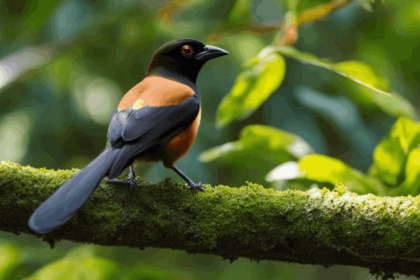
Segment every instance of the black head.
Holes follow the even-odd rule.
[[[161,46],[154,54],[150,63],[148,71],[146,76],[159,76],[180,75],[195,83],[199,72],[201,68],[205,63],[207,61],[217,57],[229,54],[227,51],[213,46],[207,46],[198,40],[190,39],[176,39],[168,42]]]

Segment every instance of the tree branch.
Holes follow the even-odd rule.
[[[376,197],[372,195],[359,196],[349,192],[342,186],[338,186],[334,191],[314,189],[307,192],[289,190],[281,192],[253,184],[239,188],[220,186],[214,188],[208,187],[205,193],[195,193],[182,185],[169,179],[153,184],[138,179],[139,187],[138,193],[124,185],[114,184],[105,179],[78,214],[64,226],[41,238],[53,246],[60,239],[110,246],[127,246],[141,249],[148,247],[179,249],[192,253],[215,254],[231,260],[242,257],[258,260],[270,260],[327,266],[336,265],[350,265],[369,268],[372,273],[388,278],[395,272],[420,277],[420,197]],[[41,237],[28,228],[27,221],[31,213],[60,186],[79,170],[57,171],[25,167],[9,162],[0,162],[0,230],[16,233],[25,233]]]
[[[314,9],[308,10],[305,11],[300,14],[299,15],[296,20],[296,25],[297,27],[301,25],[302,24],[307,23],[318,20],[330,14],[337,9],[338,9],[346,5],[351,0],[340,0],[338,1],[333,1],[324,5],[318,7]]]

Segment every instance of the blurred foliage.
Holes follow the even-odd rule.
[[[408,154],[420,143],[420,139],[418,137],[420,130],[420,125],[416,122],[411,121],[407,119],[401,118],[395,123],[387,137],[382,140],[376,148],[373,155],[374,162],[369,171],[370,175],[380,178],[389,185],[396,185],[403,177],[403,172],[407,159]]]
[[[84,245],[73,249],[77,252],[70,251],[61,259],[51,263],[43,267],[31,276],[26,279],[30,280],[53,279],[115,279],[115,278],[119,272],[118,266],[113,262],[109,260],[94,256],[92,256],[92,250],[86,250]]]
[[[177,165],[195,181],[233,186],[241,185],[247,180],[280,189],[291,188],[307,189],[313,186],[331,187],[339,182],[360,193],[370,192],[385,195],[417,195],[420,190],[420,126],[418,122],[420,67],[420,28],[419,1],[327,0],[215,0],[102,1],[60,0],[47,1],[33,0],[3,0],[0,10],[0,96],[0,160],[10,160],[36,167],[59,168],[82,168],[104,148],[108,121],[123,94],[143,78],[152,54],[162,43],[175,38],[192,37],[227,49],[232,55],[208,63],[202,70],[198,82],[202,98],[202,120],[196,143],[185,157]],[[232,264],[213,256],[195,255],[156,249],[141,251],[124,248],[109,248],[62,243],[53,250],[33,238],[0,233],[0,279],[38,279],[66,271],[59,279],[81,278],[81,274],[104,279],[338,279],[368,279],[366,270],[340,267],[331,269],[266,262],[256,264],[242,259]],[[157,181],[166,177],[179,178],[160,164],[141,164],[136,172],[149,181]],[[196,164],[200,154],[200,159],[208,163]]]
[[[11,273],[15,267],[19,264],[17,256],[18,252],[17,248],[16,248],[7,242],[4,242],[0,247],[0,279],[9,279]]]
[[[285,71],[285,63],[283,57],[276,54],[272,54],[263,58],[255,65],[240,74],[237,79],[234,86],[231,91],[221,102],[216,119],[216,125],[219,127],[225,126],[234,119],[243,119],[247,117],[257,109],[280,85],[284,77]]]
[[[202,153],[199,159],[204,162],[209,162],[217,159],[221,159],[232,164],[232,169],[239,167],[246,168],[251,165],[255,167],[248,171],[248,175],[247,179],[254,182],[260,181],[264,177],[266,173],[280,162],[284,162],[299,159],[307,154],[312,153],[312,148],[302,139],[298,136],[272,127],[260,125],[251,125],[246,127],[241,131],[239,140],[234,142],[230,142],[214,148]]]

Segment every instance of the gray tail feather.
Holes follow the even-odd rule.
[[[121,149],[108,149],[104,151],[86,167],[63,185],[36,209],[31,216],[28,222],[29,227],[34,231],[40,234],[46,234],[63,225],[72,218],[77,211],[83,206],[104,177],[106,176],[114,161]]]
[[[134,160],[131,155],[139,155],[146,150],[156,144],[152,142],[152,143],[140,145],[138,143],[130,144],[125,144],[120,150],[119,154],[118,154],[109,170],[108,178],[110,179],[114,179],[121,175],[121,174],[124,170],[126,168],[130,165],[131,165],[133,159]]]

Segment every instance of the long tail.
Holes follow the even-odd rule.
[[[86,167],[77,174],[70,180],[63,185],[36,209],[31,216],[28,222],[29,227],[34,231],[40,234],[46,234],[63,225],[72,218],[77,211],[83,206],[104,177],[106,176],[120,150],[110,149],[109,148],[104,151]]]

